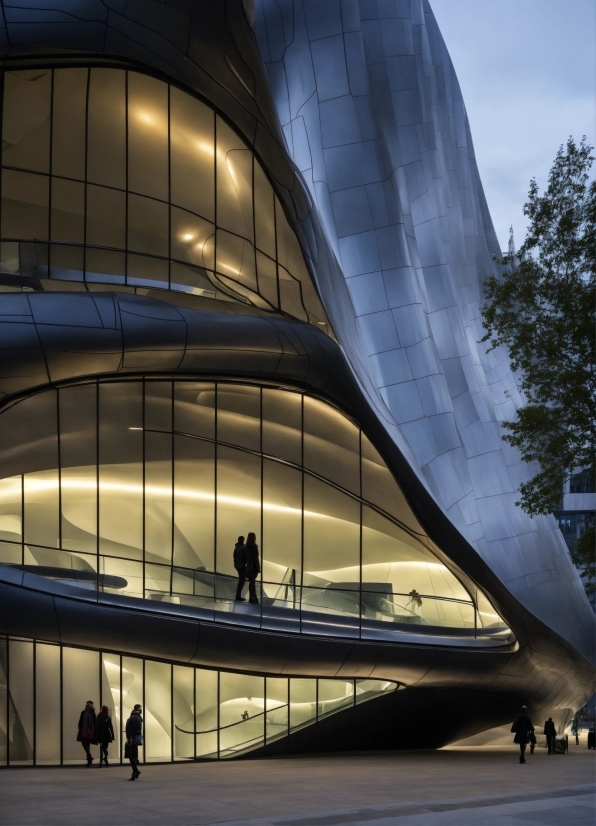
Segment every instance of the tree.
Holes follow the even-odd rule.
[[[580,570],[581,575],[584,580],[584,586],[587,594],[591,595],[596,593],[596,567],[595,548],[596,536],[595,527],[591,526],[580,536],[571,552],[571,556],[574,563]]]
[[[501,275],[489,277],[485,284],[486,303],[482,310],[489,350],[501,344],[508,348],[512,368],[516,373],[527,402],[518,412],[516,421],[504,422],[504,440],[518,448],[525,462],[539,462],[540,470],[520,487],[520,505],[529,516],[552,513],[560,503],[564,482],[578,468],[593,468],[596,443],[596,346],[595,342],[596,258],[596,182],[589,183],[589,175],[594,159],[585,136],[577,146],[572,137],[557,153],[544,194],[540,194],[535,179],[531,181],[524,213],[529,219],[528,233],[518,253],[504,258]]]

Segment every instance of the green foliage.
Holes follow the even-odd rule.
[[[577,541],[575,546],[571,553],[572,559],[575,565],[580,569],[581,575],[584,580],[584,585],[586,593],[590,595],[596,593],[596,538],[595,527],[593,526],[585,531]]]
[[[564,482],[576,468],[593,467],[596,444],[595,309],[596,289],[596,182],[589,183],[589,173],[594,159],[585,138],[577,146],[571,137],[565,147],[561,146],[550,172],[546,191],[541,195],[535,180],[531,181],[528,199],[523,211],[529,220],[528,234],[517,255],[505,258],[502,275],[489,277],[484,285],[486,302],[482,312],[490,349],[502,344],[508,347],[511,363],[528,403],[518,411],[517,421],[504,423],[506,441],[519,448],[524,461],[540,463],[540,471],[520,487],[520,505],[530,515],[552,513],[560,501]]]

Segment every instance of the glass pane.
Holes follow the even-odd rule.
[[[101,68],[92,68],[90,78],[89,93],[87,163],[87,179],[91,182],[124,189],[126,185],[126,127],[125,120],[126,106],[125,101],[126,73],[121,70]]]
[[[296,235],[287,220],[278,200],[276,198],[277,250],[278,261],[284,270],[280,269],[280,289],[285,293],[286,311],[291,312],[289,308],[293,306],[297,314],[306,310],[310,321],[326,326],[325,314],[306,266],[303,254]]]
[[[214,113],[206,106],[189,95],[174,87],[170,87],[171,181],[171,199],[173,203],[199,214],[211,221],[214,221]]]
[[[143,660],[136,658],[122,656],[122,706],[121,719],[122,743],[126,742],[125,730],[126,726],[126,722],[136,704],[144,705],[144,697]],[[139,760],[143,763],[144,757],[143,758],[144,747],[139,747]],[[143,715],[145,721],[147,715]]]
[[[194,679],[195,669],[189,667],[173,666],[173,712],[174,734],[174,759],[194,759],[195,724],[194,705]]]
[[[97,441],[96,418],[97,391],[94,385],[65,388],[59,392],[60,412],[61,505],[62,509],[62,548],[94,552],[97,548]]]
[[[272,306],[278,308],[279,302],[277,272],[277,266],[274,261],[261,253],[257,251],[256,255],[258,278],[258,289],[261,296],[269,302]]]
[[[255,161],[254,167],[255,209],[256,246],[272,258],[276,257],[274,201],[273,190],[259,163]]]
[[[359,502],[324,483],[305,474],[304,481],[304,585],[323,588],[331,584],[341,588],[341,584],[358,583],[360,578],[360,506]]]
[[[169,664],[145,660],[145,704],[144,711],[145,761],[170,761],[172,757],[172,727],[171,723],[172,703],[172,666]]]
[[[2,177],[2,235],[7,238],[42,239],[47,238],[49,233],[49,211],[48,207],[49,189],[49,179],[45,176],[32,174],[10,170],[3,170]]]
[[[262,556],[264,589],[266,594],[278,604],[295,608],[297,596],[296,587],[300,585],[301,575],[302,478],[301,471],[280,463],[264,459],[263,470],[263,538]]]
[[[263,453],[289,460],[297,465],[302,465],[302,395],[298,393],[263,388],[262,394],[263,426]]]
[[[83,281],[84,275],[84,247],[71,247],[63,245],[50,245],[50,278],[54,279],[72,281]]]
[[[164,200],[168,199],[168,85],[145,75],[128,72],[128,186],[130,190]]]
[[[361,439],[362,463],[362,495],[364,499],[379,506],[388,513],[394,516],[403,524],[420,534],[424,532],[412,512],[400,488],[378,452],[363,433]]]
[[[9,721],[11,718],[9,711],[9,702],[8,681],[7,677],[8,671],[7,667],[8,657],[8,640],[5,638],[0,638],[0,766],[6,765],[8,757]]]
[[[320,717],[350,706],[354,705],[354,685],[352,681],[329,680],[318,679],[318,716]]]
[[[126,216],[126,198],[125,193],[103,187],[88,185],[87,190],[87,232],[86,243],[94,245],[125,248],[126,243],[125,238]]]
[[[112,718],[115,740],[109,747],[110,751],[110,761],[118,762],[121,758],[122,752],[120,745],[121,741],[122,721],[122,706],[120,686],[121,675],[120,662],[120,656],[115,654],[102,654],[102,704],[108,706],[108,713]]]
[[[260,450],[260,418],[261,412],[260,389],[249,386],[218,384],[217,395],[217,437],[219,442],[225,442],[245,447],[254,450]]]
[[[170,289],[201,296],[205,298],[219,298],[223,300],[229,300],[227,294],[218,291],[217,287],[212,282],[212,274],[202,269],[197,268],[176,263],[172,261],[170,264]]]
[[[356,690],[355,699],[357,704],[389,691],[393,691],[397,689],[397,684],[389,681],[381,680],[363,679],[365,680],[356,680]]]
[[[88,69],[84,68],[54,69],[52,155],[52,174],[81,180],[85,180],[85,148],[86,108]]]
[[[4,564],[21,565],[23,561],[23,547],[19,544],[8,543],[0,540],[0,563]],[[0,758],[0,764],[1,762],[1,756]]]
[[[36,649],[36,764],[60,764],[60,712],[61,708],[60,685],[60,647],[51,645],[44,645],[37,643]]]
[[[214,252],[215,230],[213,224],[191,213],[176,207],[171,207],[171,257],[186,262],[212,270],[214,266]]]
[[[33,759],[34,731],[34,719],[33,698],[34,692],[33,679],[33,643],[29,642],[9,640],[9,693],[10,697],[9,712],[9,757],[11,764],[20,764],[31,763]]]
[[[201,436],[211,439],[215,439],[215,384],[200,382],[174,382],[174,428],[177,432]]]
[[[221,119],[217,116],[217,225],[232,232],[254,241],[252,182],[252,155],[243,142]]]
[[[169,219],[168,212],[168,205],[150,198],[129,194],[128,201],[128,248],[137,251],[167,257],[169,253],[168,241],[169,231],[168,223]]]
[[[477,591],[476,596],[478,611],[478,626],[481,628],[505,628],[507,627],[496,611],[496,610],[482,592]]]
[[[173,490],[172,434],[145,431],[145,561],[150,562],[172,562],[172,520]]]
[[[90,282],[111,283],[123,284],[125,280],[125,274],[126,258],[125,253],[86,247],[86,280]]]
[[[197,668],[196,673],[195,727],[196,735],[196,757],[217,757],[218,751],[218,672]]]
[[[114,593],[137,598],[143,598],[144,594],[143,579],[143,563],[125,559],[113,558],[106,556],[99,556],[99,578],[103,592]]]
[[[261,517],[261,460],[258,456],[228,447],[218,446],[217,455],[217,571],[236,577],[236,572],[233,566],[233,549],[239,535],[247,536],[248,532],[254,532],[259,540]]]
[[[2,131],[3,141],[2,161],[5,165],[49,173],[51,79],[52,75],[51,70],[36,70],[6,72],[4,80],[4,98]]]
[[[308,321],[308,316],[304,307],[302,296],[301,284],[282,267],[278,267],[280,302],[280,306],[283,312],[293,317],[304,321]]]
[[[359,429],[336,409],[306,395],[304,401],[304,466],[357,494],[360,492]]]
[[[20,542],[22,535],[22,478],[21,475],[0,479],[0,540],[8,542]]]
[[[58,470],[48,470],[35,472],[24,475],[24,489],[25,519],[24,542],[36,545],[44,545],[59,548],[59,495]]]
[[[99,514],[100,536],[100,552],[114,556],[142,559],[143,535],[143,440],[142,383],[108,383],[99,385],[99,453],[100,505]]]
[[[225,277],[225,283],[238,284],[251,291],[257,292],[257,286],[255,264],[255,252],[251,243],[238,236],[218,229],[216,242],[217,256],[216,269]]]
[[[427,565],[439,562],[419,541],[413,538],[404,530],[369,507],[363,506],[363,528],[362,573],[363,583],[391,583],[391,591],[406,593],[414,587],[420,590],[424,585],[427,589],[430,585],[427,575]],[[416,572],[420,574],[420,579],[416,581]],[[406,588],[404,582],[411,586]]]
[[[136,255],[128,253],[127,258],[127,283],[132,284],[146,286],[157,289],[168,289],[169,283],[169,270],[168,261],[147,256]]]
[[[63,665],[62,697],[63,719],[63,763],[84,762],[85,758],[85,752],[81,743],[77,741],[77,733],[80,714],[84,709],[88,700],[93,701],[97,713],[100,693],[99,688],[100,669],[99,652],[65,647],[62,649]],[[90,749],[93,756],[97,759],[98,753],[98,747],[91,744]]]
[[[240,753],[249,748],[254,748],[264,738],[264,678],[255,676],[220,672],[220,755],[225,756]]]
[[[58,178],[52,178],[51,239],[83,243],[84,239],[84,184]]]
[[[215,527],[214,506],[214,491],[215,479],[214,468],[215,446],[211,443],[176,435],[175,440],[174,495],[174,561],[176,565],[192,569],[214,571],[214,531]]]
[[[288,734],[288,713],[289,707],[288,702],[289,698],[288,694],[289,686],[287,678],[266,678],[266,735],[267,743]]]
[[[167,432],[171,432],[172,428],[172,382],[165,382],[149,381],[145,383],[145,426],[146,430],[157,430]]]
[[[290,730],[308,723],[312,722],[316,719],[317,711],[317,681],[314,679],[296,679],[292,678],[290,681]]]

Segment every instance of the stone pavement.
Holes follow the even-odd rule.
[[[143,766],[140,780],[126,783],[129,773],[127,767],[14,768],[0,770],[0,826],[88,826],[278,826],[514,826],[568,826],[595,826],[595,752],[571,746],[569,755],[548,756],[541,748],[520,767],[513,747],[379,754],[334,755],[283,759],[173,765]]]

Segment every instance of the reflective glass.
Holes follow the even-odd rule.
[[[55,764],[60,762],[60,714],[61,710],[60,683],[60,647],[53,645],[45,645],[37,643],[35,652],[36,708],[35,720],[36,724],[35,746],[36,750],[36,764]]]
[[[125,248],[126,242],[125,234],[126,220],[126,193],[104,187],[87,185],[87,210],[86,214],[87,226],[86,244]]]
[[[171,664],[145,660],[145,702],[143,715],[145,740],[145,761],[168,761],[172,759],[172,726],[171,722],[172,704],[172,668]]]
[[[62,654],[62,698],[63,720],[62,738],[63,742],[63,759],[65,763],[81,763],[86,757],[81,743],[77,741],[77,730],[80,714],[85,708],[87,700],[93,701],[97,713],[99,705],[100,665],[99,652],[67,647],[63,647]],[[98,754],[97,746],[89,745],[93,757],[97,758]]]
[[[2,132],[3,142],[2,161],[4,165],[13,166],[45,173],[49,172],[50,126],[51,86],[52,72],[46,68],[13,72],[6,72],[4,78],[4,98]]]
[[[214,170],[215,166],[214,147],[214,112],[196,99],[174,87],[170,87],[170,111],[171,169],[170,173],[172,202],[211,221],[214,221]]]
[[[121,742],[125,744],[126,740],[125,734],[126,722],[130,715],[134,705],[139,704],[144,708],[144,664],[143,660],[132,657],[123,656],[121,661],[122,665],[121,676],[122,698],[121,724],[122,738]],[[144,762],[144,747],[139,747],[138,752],[140,762]]]
[[[24,542],[36,545],[49,545],[56,548],[60,546],[59,507],[59,486],[57,470],[47,470],[24,474]]]
[[[13,733],[9,743],[9,758],[11,764],[21,765],[33,763],[34,733],[34,705],[33,642],[11,640],[9,642],[9,668],[10,690],[9,717],[9,732]]]
[[[264,690],[264,677],[220,672],[220,697],[219,714],[220,756],[228,757],[234,754],[240,754],[244,751],[257,745],[264,737],[264,713],[265,709]]]
[[[240,295],[250,296],[251,292],[257,292],[257,286],[254,248],[249,242],[238,236],[218,229],[216,237],[216,268],[223,278],[225,283],[235,288],[244,287],[244,291],[240,290]]]
[[[20,542],[22,535],[22,478],[21,475],[0,479],[0,540],[7,542]]]
[[[85,144],[87,89],[89,69],[85,68],[71,68],[67,69],[55,69],[52,106],[52,174],[77,179],[81,181],[85,180]]]
[[[221,118],[216,117],[217,146],[217,224],[223,228],[254,242],[252,182],[252,172],[253,160],[252,155],[243,142]]]
[[[315,720],[317,715],[317,680],[313,679],[298,679],[292,678],[290,681],[290,705],[289,709],[290,723],[290,730],[294,729],[311,722]]]
[[[377,505],[390,514],[394,516],[403,524],[422,536],[423,531],[406,500],[404,495],[378,452],[364,434],[362,434],[361,446],[362,456],[362,495],[365,500]]]
[[[285,459],[298,465],[302,465],[302,395],[292,392],[262,388],[262,413],[263,421],[262,428],[263,452],[272,456]]]
[[[168,177],[168,86],[162,82],[150,77],[129,71],[128,76],[128,187],[131,191],[167,201],[169,192]]]
[[[196,739],[196,757],[218,757],[218,672],[197,668],[196,673],[195,725]]]
[[[49,179],[45,176],[5,169],[2,175],[2,209],[1,224],[3,237],[27,239],[40,239],[47,238],[49,233]]]
[[[85,251],[86,275],[86,281],[91,282],[123,284],[125,280],[126,257],[124,253],[109,250],[97,249],[87,247]]]
[[[354,682],[348,681],[318,679],[318,716],[321,717],[351,706],[354,704]]]
[[[8,759],[10,704],[10,699],[8,681],[8,640],[5,638],[0,638],[0,765],[5,765]]]
[[[213,224],[187,211],[171,206],[171,257],[192,264],[212,270],[214,267],[215,229]]]
[[[145,431],[145,475],[144,479],[145,497],[145,517],[144,521],[145,535],[145,561],[150,562],[163,562],[172,563],[172,540],[173,476],[174,472],[172,450],[172,434]]]
[[[274,198],[273,190],[260,165],[255,162],[254,169],[254,187],[256,243],[257,248],[272,258],[276,259],[276,244]]]
[[[304,466],[322,476],[333,481],[356,494],[360,495],[360,462],[359,429],[346,418],[342,413],[330,406],[310,397],[304,396]]]
[[[85,189],[83,183],[53,177],[51,192],[51,222],[50,237],[55,240],[83,243],[85,226],[84,211]]]
[[[269,302],[271,306],[275,308],[279,307],[279,288],[277,276],[277,265],[274,261],[257,250],[256,257],[257,269],[258,289],[261,296]]]
[[[122,189],[126,188],[126,72],[119,70],[93,67],[90,71],[87,137],[87,180],[91,182]]]
[[[174,759],[194,759],[194,740],[195,718],[194,710],[195,706],[194,695],[195,670],[189,667],[173,666],[173,711]]]
[[[196,435],[211,439],[215,438],[215,385],[211,383],[199,382],[178,382],[174,382],[174,429],[179,433]]]
[[[136,255],[129,253],[127,256],[127,284],[139,285],[157,289],[168,289],[169,281],[169,268],[167,260],[154,258],[147,255]]]
[[[219,384],[217,396],[217,435],[218,441],[225,442],[255,450],[260,450],[261,411],[260,388],[240,385],[227,385]]]
[[[110,760],[116,762],[122,757],[121,742],[122,721],[121,678],[121,669],[120,656],[116,654],[102,654],[102,675],[101,682],[102,696],[101,703],[108,706],[108,712],[112,718],[112,723],[114,731],[114,742],[109,746]]]
[[[267,677],[266,682],[266,739],[268,743],[288,734],[289,710],[289,682],[287,678],[273,678]]]
[[[85,249],[82,247],[72,247],[61,244],[50,246],[50,278],[68,281],[83,281],[84,277],[84,271]]]
[[[128,197],[128,249],[160,256],[168,257],[169,219],[168,204],[152,199],[130,193]]]
[[[174,564],[192,569],[214,571],[215,492],[215,446],[211,443],[176,435],[174,443]]]
[[[149,381],[145,383],[144,397],[145,401],[145,430],[156,430],[166,432],[171,432],[172,428],[172,415],[173,411],[172,396],[172,382]]]
[[[217,454],[217,572],[237,576],[233,564],[233,549],[239,535],[247,536],[250,531],[257,535],[257,544],[259,544],[261,516],[261,457],[236,449],[218,445]]]
[[[264,590],[268,597],[274,600],[274,604],[286,607],[296,607],[301,576],[302,502],[302,472],[292,467],[268,460],[263,461],[263,529],[262,558]]]

